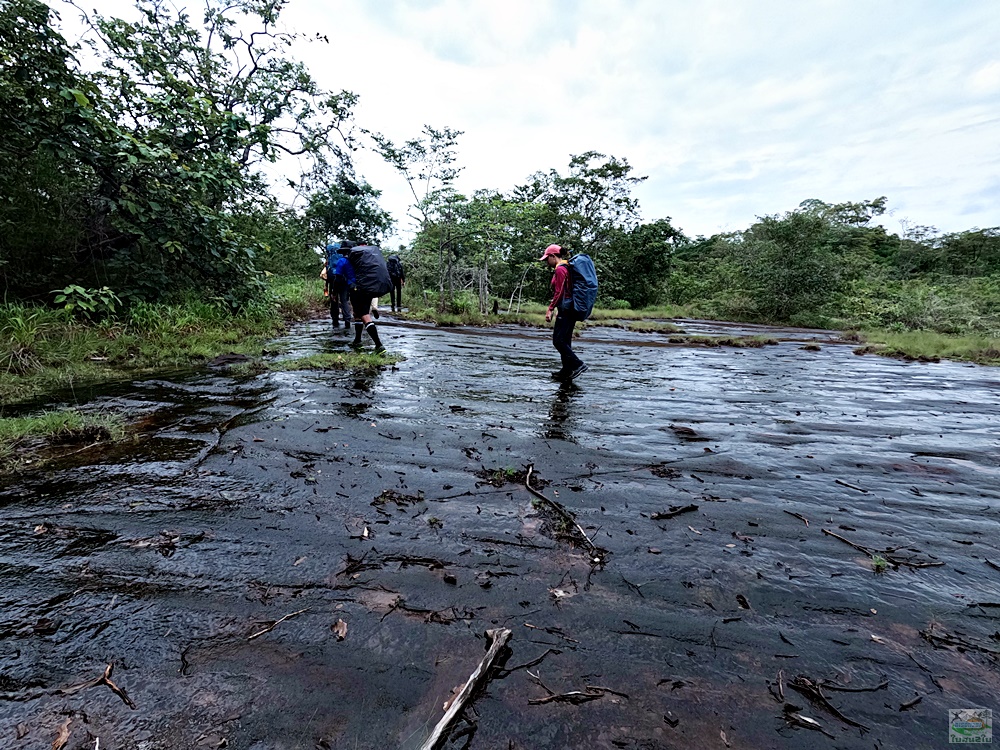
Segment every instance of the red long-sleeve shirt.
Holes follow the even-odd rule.
[[[551,284],[553,291],[553,297],[548,307],[549,312],[554,310],[560,302],[570,296],[569,271],[567,263],[560,263],[556,267],[552,277]]]

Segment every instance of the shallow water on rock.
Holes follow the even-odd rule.
[[[49,747],[68,718],[71,748],[217,748],[419,748],[442,714],[442,705],[482,659],[487,628],[513,630],[506,667],[475,703],[475,729],[447,745],[455,748],[934,747],[947,743],[948,708],[1000,708],[1000,464],[996,370],[958,363],[916,364],[854,354],[825,335],[755,328],[740,332],[794,340],[758,349],[664,347],[666,336],[589,328],[575,347],[591,368],[576,384],[560,386],[547,376],[559,363],[546,333],[529,329],[441,329],[383,321],[382,337],[406,361],[375,375],[301,371],[235,378],[223,370],[178,373],[93,393],[92,406],[124,410],[145,424],[141,440],[7,481],[0,492],[0,738],[3,747]],[[275,345],[288,357],[344,349],[350,339],[317,321],[299,326]],[[535,487],[570,512],[602,554],[601,562],[558,513],[494,471],[532,467]],[[823,694],[849,723],[793,688],[797,676],[830,683]],[[96,678],[113,662],[113,681],[135,701],[135,711],[105,685],[66,691]],[[554,693],[588,692],[588,684],[605,690],[587,703],[530,703]],[[785,722],[785,703],[818,722],[834,739]],[[731,333],[694,320],[683,325],[689,333]],[[875,575],[870,553],[888,558],[885,572]],[[340,619],[348,625],[342,642],[331,629]],[[800,348],[809,337],[821,341],[820,352]]]

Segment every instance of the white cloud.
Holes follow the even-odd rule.
[[[887,195],[896,215],[951,231],[997,224],[997,124],[1000,119],[1000,67],[994,48],[1000,21],[994,0],[935,3],[889,0],[876,5],[858,0],[710,0],[696,3],[653,0],[290,0],[282,18],[291,29],[328,34],[333,44],[298,45],[292,50],[327,88],[360,93],[359,122],[398,141],[417,135],[425,123],[464,130],[458,149],[464,170],[458,187],[467,192],[482,187],[508,189],[538,170],[565,169],[570,154],[592,150],[627,158],[637,172],[651,177],[637,189],[647,220],[669,215],[689,235],[745,227],[758,215],[787,211],[808,197],[840,202]],[[401,220],[411,196],[402,181],[369,153],[358,156],[360,170],[385,193],[385,205]]]

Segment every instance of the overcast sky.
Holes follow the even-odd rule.
[[[460,129],[460,190],[469,193],[478,188],[509,189],[540,169],[565,171],[570,155],[592,150],[624,158],[647,180],[637,190],[644,220],[666,217],[691,236],[745,228],[759,215],[787,212],[809,197],[836,203],[888,196],[892,216],[883,221],[891,231],[900,231],[900,219],[949,231],[1000,225],[1000,8],[998,0],[793,0],[289,0],[282,19],[290,29],[329,35],[331,45],[302,43],[291,50],[326,88],[359,93],[358,123],[400,141],[418,135],[424,123]],[[360,154],[358,168],[384,195],[384,204],[406,229],[406,184],[371,155]]]

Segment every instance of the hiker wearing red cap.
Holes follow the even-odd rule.
[[[556,320],[553,330],[553,344],[560,354],[562,366],[559,371],[552,373],[553,379],[571,381],[587,370],[588,366],[581,361],[572,350],[572,337],[577,319],[572,305],[571,282],[566,254],[559,245],[552,244],[547,247],[539,260],[547,263],[553,270],[552,282],[553,296],[546,313],[546,322],[550,322],[554,311],[556,312]]]

